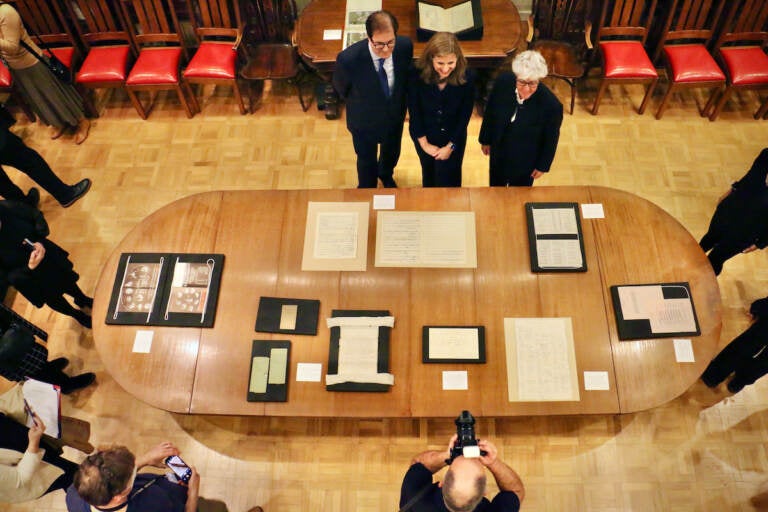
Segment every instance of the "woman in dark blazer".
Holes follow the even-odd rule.
[[[467,63],[455,34],[439,31],[430,39],[412,71],[408,91],[409,130],[422,166],[422,182],[424,187],[461,187],[461,171],[467,136],[467,127],[474,104],[474,73],[467,68]]]
[[[563,115],[563,105],[546,86],[539,81],[547,75],[546,61],[539,52],[528,50],[517,55],[512,64],[513,73],[501,74],[496,80],[486,106],[479,136],[482,152],[490,157],[490,186],[531,186],[533,181],[549,171],[556,152]]]
[[[66,251],[46,238],[49,233],[48,225],[39,211],[24,203],[0,200],[0,268],[6,275],[7,281],[35,306],[40,307],[44,304],[59,312],[72,317],[87,328],[91,328],[91,316],[80,309],[76,309],[64,298],[64,294],[70,295],[79,308],[90,308],[93,304],[93,299],[85,295],[77,284],[79,276],[75,271]]]

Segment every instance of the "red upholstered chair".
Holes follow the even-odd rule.
[[[239,58],[239,47],[243,32],[238,0],[198,0],[193,4],[192,0],[187,0],[188,9],[192,15],[196,34],[200,45],[187,66],[183,74],[186,81],[191,84],[203,84],[224,85],[232,87],[241,114],[247,113],[237,78],[237,66]]]
[[[125,29],[119,9],[105,0],[67,0],[64,4],[81,40],[87,51],[86,57],[75,76],[75,84],[88,90],[107,88],[123,88],[131,61],[135,56],[130,35]]]
[[[603,95],[608,85],[620,83],[649,83],[648,88],[637,113],[643,114],[649,100],[658,81],[658,74],[644,47],[655,9],[657,0],[603,0],[597,36],[598,49],[603,62],[601,81],[592,111],[593,115],[597,113]]]
[[[734,1],[714,49],[715,58],[722,64],[727,76],[726,87],[710,114],[710,120],[714,121],[733,92],[740,90],[768,90],[768,57],[765,50],[768,43],[768,2],[764,0],[741,0]],[[768,97],[754,115],[754,119],[768,118]]]
[[[125,87],[134,106],[142,119],[147,119],[148,111],[142,104],[137,95],[137,91],[175,90],[180,101],[190,119],[198,109],[196,100],[188,85],[183,79],[180,71],[182,63],[187,57],[183,39],[175,12],[169,0],[121,0],[121,6],[124,18],[139,52],[138,57],[125,82]]]
[[[36,117],[30,108],[16,92],[13,87],[12,77],[9,70],[4,63],[0,62],[0,93],[9,94],[20,107],[30,122],[35,122]]]

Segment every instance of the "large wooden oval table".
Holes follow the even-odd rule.
[[[630,193],[604,187],[537,187],[525,188],[395,189],[397,210],[474,211],[477,220],[477,269],[374,268],[376,212],[370,214],[367,270],[363,272],[303,272],[301,268],[307,201],[372,201],[374,190],[235,191],[209,192],[184,198],[156,211],[129,233],[108,259],[97,286],[94,310],[94,341],[108,372],[131,394],[153,406],[178,413],[350,417],[450,417],[467,408],[476,416],[624,413],[655,407],[681,395],[699,376],[715,352],[721,330],[721,308],[718,284],[705,256],[687,230],[661,208]],[[135,333],[147,327],[106,325],[104,320],[121,252],[209,252],[226,254],[214,327],[210,329],[155,327],[151,353],[132,353]],[[581,400],[571,402],[508,402],[503,321],[504,317],[571,317]],[[325,373],[329,347],[329,330],[324,324],[332,309],[388,309],[395,317],[389,362],[396,381],[388,393],[327,392],[323,382],[295,382],[297,362],[322,362]],[[672,340],[619,341],[609,291],[610,285],[689,281],[702,333],[692,339],[696,363],[676,363]],[[588,272],[533,274],[530,269],[524,202],[603,203],[605,219],[581,219]],[[250,403],[246,401],[252,339],[291,339],[288,401],[283,403]],[[422,364],[421,330],[423,325],[484,325],[486,329],[487,364]],[[318,336],[286,336],[253,332],[260,296],[317,299],[321,300]],[[442,370],[468,370],[468,391],[442,391]],[[583,371],[608,371],[610,391],[584,391]]]

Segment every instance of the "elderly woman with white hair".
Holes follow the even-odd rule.
[[[524,51],[515,57],[512,64],[512,73],[503,73],[497,77],[486,106],[479,137],[483,154],[490,155],[490,186],[531,186],[533,181],[549,171],[556,152],[563,115],[563,106],[553,93],[540,80],[547,76],[547,65],[542,55],[535,51]]]

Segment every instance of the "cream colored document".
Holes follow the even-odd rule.
[[[533,208],[532,213],[533,213],[534,231],[536,235],[557,234],[569,234],[578,235],[578,227],[575,210],[572,208]]]
[[[430,359],[479,359],[479,338],[477,329],[453,328],[429,328],[429,346],[428,355]]]
[[[576,401],[580,400],[571,318],[504,318],[509,401]]]
[[[395,319],[391,316],[386,317],[335,317],[326,319],[328,327],[340,327],[340,332],[337,374],[326,374],[326,384],[330,385],[345,382],[394,384],[394,375],[387,373],[378,373],[378,335],[380,326],[392,327]]]
[[[376,267],[430,267],[453,268],[477,268],[475,212],[421,212],[377,211],[376,251],[375,262]]]
[[[367,264],[368,225],[370,204],[366,202],[308,202],[302,263],[302,270],[308,271],[358,270],[365,271]]]
[[[422,2],[418,2],[419,18],[420,28],[436,32],[444,31],[456,33],[474,27],[474,19],[471,1],[467,1],[447,9],[436,5],[427,4]]]
[[[683,298],[665,299],[663,295],[663,287],[674,286],[685,290],[685,287],[677,285],[649,285],[645,286],[624,286],[618,288],[618,292],[622,315],[625,320],[649,319],[652,334],[657,334],[696,331],[696,325],[691,298]]]
[[[583,264],[580,242],[578,239],[536,239],[536,250],[538,266],[542,268],[581,268]]]

